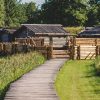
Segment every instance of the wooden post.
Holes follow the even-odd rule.
[[[81,57],[80,56],[80,46],[78,46],[77,49],[77,58],[79,61]]]
[[[100,55],[100,47],[98,46],[96,46],[96,56]]]
[[[73,44],[75,47],[76,43],[76,38],[74,36],[73,40]]]
[[[95,42],[95,46],[99,45],[98,44],[98,41],[96,37]]]
[[[53,58],[53,47],[52,46],[48,46],[47,51],[47,59],[49,59]]]
[[[72,55],[73,61],[75,58],[75,54],[76,56],[75,52],[76,40],[75,36],[74,38],[73,36],[73,40],[72,49]]]
[[[53,37],[49,37],[49,45],[52,46],[53,46]]]

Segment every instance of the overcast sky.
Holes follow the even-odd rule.
[[[36,3],[38,5],[42,4],[45,0],[22,0],[23,3],[32,1]]]

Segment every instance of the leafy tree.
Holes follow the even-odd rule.
[[[36,7],[34,2],[30,2],[27,7],[26,10],[26,14],[28,18],[28,23],[33,23],[33,21],[32,21],[34,18],[34,14],[36,10]]]
[[[93,7],[92,5],[92,8],[90,8],[87,14],[88,19],[86,23],[86,26],[92,26],[97,24],[97,7],[95,6]]]
[[[48,2],[47,2],[42,5],[42,9],[43,21],[45,23],[59,23],[65,25],[73,26],[73,25],[75,26],[80,25],[84,25],[86,20],[87,20],[86,13],[86,6],[84,2],[81,1],[83,0],[48,0]]]
[[[95,0],[90,0],[89,4],[90,2],[90,4],[88,8],[87,16],[88,20],[86,22],[86,26],[92,26],[100,24],[100,4],[97,4]]]
[[[0,27],[3,27],[4,25],[5,13],[4,0],[0,0]]]
[[[17,3],[17,13],[16,14],[18,21],[19,24],[26,23],[28,19],[28,17],[26,11],[28,4],[28,3],[23,4],[19,3],[18,5]]]
[[[17,22],[18,21],[16,17],[16,13],[17,9],[16,11],[17,0],[5,0],[5,13],[6,11],[5,16],[5,25],[8,26],[15,26],[15,25]]]

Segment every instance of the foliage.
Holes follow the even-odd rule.
[[[16,8],[17,4],[17,0],[4,0],[5,6],[5,25],[8,26],[14,26],[14,23],[16,25],[17,24],[17,20],[16,16],[17,10]]]
[[[88,2],[92,0],[46,0],[44,4],[39,8],[38,8],[34,2],[25,3],[21,3],[21,0],[0,0],[0,5],[1,3],[0,10],[0,27],[16,27],[21,25],[19,24],[27,23],[31,24],[35,23],[39,24],[43,23],[44,24],[62,24],[64,26],[89,26],[100,25],[100,4]]]
[[[98,73],[100,76],[100,56],[98,56],[95,61],[95,66],[97,71],[97,75]]]
[[[16,18],[18,19],[18,23],[21,24],[23,24],[27,22],[28,18],[26,11],[28,4],[27,3],[23,4],[19,4],[21,3],[17,4],[17,9]]]
[[[84,25],[85,21],[87,20],[86,13],[86,5],[80,0],[64,0],[60,1],[56,0],[48,0],[48,2],[47,2],[42,5],[43,21],[45,23],[58,23],[62,24],[66,26],[66,25],[73,26]]]
[[[20,77],[24,74],[28,72],[37,66],[43,63],[45,59],[44,58],[42,55],[35,52],[30,52],[32,53],[22,54],[17,54],[12,56],[6,57],[1,57],[0,60],[0,100],[1,100],[2,95],[4,95],[4,93],[6,90],[9,84],[14,81]]]
[[[35,3],[31,2],[30,2],[27,7],[26,9],[26,13],[28,18],[28,23],[32,23],[34,21],[32,21],[34,18],[34,13],[36,10],[36,8]]]
[[[64,65],[60,71],[57,76],[56,82],[55,83],[56,89],[60,98],[60,100],[99,100],[100,96],[100,77],[96,76],[95,71],[94,60],[79,60],[81,61],[73,60],[75,61],[69,60],[71,61],[67,61]]]
[[[0,27],[4,26],[5,13],[4,0],[0,0]]]
[[[72,34],[77,34],[83,30],[83,27],[64,27],[64,29],[68,32]]]

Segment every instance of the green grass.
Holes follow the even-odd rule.
[[[71,34],[76,35],[83,30],[83,27],[65,27],[63,28]]]
[[[95,67],[98,75],[100,75],[100,56],[98,56],[95,60]]]
[[[41,54],[34,52],[29,52],[31,53],[23,54],[17,54],[12,56],[6,57],[4,57],[0,58],[0,100],[3,100],[3,97],[10,83],[16,80],[22,76],[24,74],[28,72],[39,65],[43,63],[44,63],[45,59]]]
[[[84,60],[80,61],[74,60],[76,61],[70,61],[66,62],[61,70],[58,74],[55,84],[56,89],[60,98],[60,100],[100,100],[100,77],[96,75],[96,69],[94,63],[94,61],[92,60],[86,60],[88,61]]]

